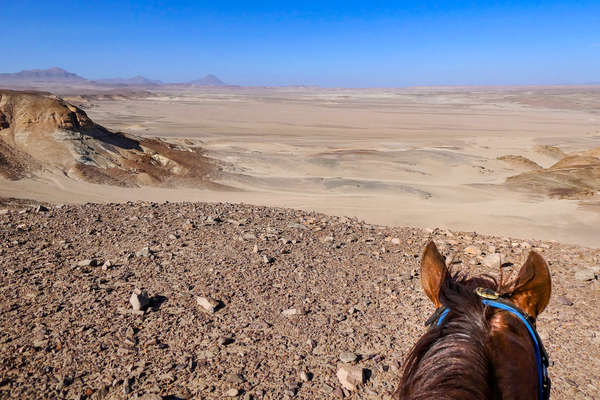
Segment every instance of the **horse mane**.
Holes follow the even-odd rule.
[[[503,293],[507,288],[501,280],[500,284],[492,277],[488,276],[469,278],[456,274],[444,282],[440,288],[439,298],[442,304],[451,310],[441,326],[429,329],[414,346],[409,355],[405,364],[400,386],[395,394],[398,398],[419,400],[432,399],[461,399],[465,400],[494,399],[497,392],[495,385],[494,372],[487,343],[489,334],[488,311],[477,295],[472,291],[476,287],[486,287]]]

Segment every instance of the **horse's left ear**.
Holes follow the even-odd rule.
[[[513,302],[522,310],[531,316],[535,318],[545,309],[549,302],[551,294],[551,279],[549,270],[547,264],[540,254],[534,251],[531,251],[525,263],[522,267],[516,279],[514,288],[510,297]]]
[[[430,241],[427,245],[423,253],[421,261],[421,283],[425,293],[434,304],[435,308],[439,308],[442,304],[439,298],[440,289],[444,282],[450,275],[445,264],[445,260],[439,252],[434,242]]]

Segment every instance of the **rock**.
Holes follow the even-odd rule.
[[[215,224],[217,224],[223,222],[221,218],[217,216],[213,217],[214,216],[208,216],[206,219],[206,223],[210,225]]]
[[[245,380],[241,374],[236,374],[230,373],[232,374],[228,374],[225,379],[228,383],[239,384],[243,383],[246,381]]]
[[[225,394],[226,397],[235,397],[239,396],[240,392],[239,390],[235,388],[230,388]]]
[[[274,258],[270,257],[266,256],[268,255],[263,255],[262,259],[264,264],[271,264],[275,261]]]
[[[391,241],[391,243],[397,245],[401,244],[401,240],[398,238],[392,238]]]
[[[95,259],[84,259],[86,260],[79,261],[77,264],[78,267],[85,267],[90,266],[95,267],[97,264],[97,260]]]
[[[242,236],[243,239],[249,241],[258,239],[257,238],[257,236],[253,233],[244,233]]]
[[[198,296],[196,299],[198,305],[205,311],[209,313],[214,313],[218,307],[220,303],[219,301],[214,299],[210,297]]]
[[[148,247],[145,247],[140,250],[136,252],[136,256],[139,257],[150,257],[150,256],[152,253]]]
[[[304,315],[304,310],[303,310],[299,308],[292,308],[284,310],[282,312],[283,315],[288,317],[300,315]]]
[[[469,246],[464,249],[464,253],[470,255],[474,256],[478,256],[481,255],[481,250],[479,247],[475,246]]]
[[[492,267],[496,267],[496,268],[500,267],[501,263],[501,255],[498,253],[487,254],[482,260],[481,263],[486,266],[491,268]]]
[[[113,266],[112,262],[110,260],[106,260],[101,267],[103,271],[106,271]]]
[[[338,368],[337,375],[339,381],[342,386],[348,390],[352,391],[356,390],[358,385],[362,384],[364,380],[363,368],[345,365]]]
[[[169,234],[168,237],[169,240],[176,240],[177,238],[178,237],[173,234]]]
[[[339,355],[340,362],[341,361],[345,363],[350,363],[356,361],[358,357],[355,353],[349,352],[344,352]]]
[[[43,205],[37,205],[39,206],[35,207],[35,212],[39,213],[41,212],[45,212],[49,211],[49,209]]]
[[[309,229],[304,225],[299,223],[290,223],[289,222],[288,227],[293,228],[304,230],[305,230]]]
[[[557,300],[560,304],[568,306],[572,306],[574,303],[566,297],[562,295],[560,296],[558,296]]]
[[[257,253],[259,252],[258,245],[255,244],[253,247],[253,253]]]
[[[7,209],[0,209],[0,215],[5,215],[9,213],[9,210]]]
[[[135,335],[135,331],[132,327],[128,327],[126,330],[125,334],[127,338],[132,339],[133,339]]]
[[[145,292],[140,289],[134,289],[130,298],[130,303],[134,311],[145,311],[149,305],[149,298]]]
[[[576,271],[574,276],[576,280],[581,281],[590,281],[595,279],[595,274],[593,270],[586,268]]]
[[[310,380],[310,376],[307,372],[303,371],[301,371],[299,375],[301,381],[304,382],[308,382]]]
[[[218,344],[224,346],[226,346],[234,342],[234,339],[229,337],[219,337],[217,341]]]

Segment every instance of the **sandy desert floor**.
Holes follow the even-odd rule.
[[[63,202],[146,200],[226,201],[314,210],[334,215],[356,216],[371,223],[423,227],[443,227],[517,237],[560,241],[594,247],[600,247],[600,216],[597,195],[585,207],[580,201],[551,199],[538,194],[512,191],[503,185],[506,178],[524,171],[520,167],[495,159],[504,155],[522,155],[546,168],[558,160],[550,153],[539,148],[545,145],[557,146],[564,151],[578,151],[600,146],[600,88],[588,87],[549,88],[437,88],[346,90],[306,88],[261,89],[253,88],[166,90],[143,97],[69,98],[75,104],[83,106],[94,121],[109,128],[143,136],[155,136],[201,145],[211,157],[223,163],[221,182],[235,189],[230,191],[149,188],[127,189],[87,184],[52,175],[37,179],[1,183],[0,196]]]

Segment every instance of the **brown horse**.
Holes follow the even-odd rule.
[[[407,358],[400,384],[393,397],[397,399],[478,399],[532,399],[549,396],[549,380],[542,380],[542,372],[546,373],[545,367],[541,366],[540,358],[547,363],[547,357],[535,330],[535,318],[547,307],[551,292],[551,278],[546,262],[538,253],[532,251],[513,282],[499,282],[488,276],[468,278],[451,275],[434,243],[430,242],[424,251],[421,262],[421,281],[423,289],[438,311],[432,316],[433,326],[418,341]],[[510,312],[511,307],[519,312]]]

